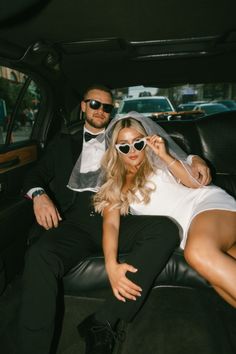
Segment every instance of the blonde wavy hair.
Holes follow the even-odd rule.
[[[137,120],[130,118],[126,118],[117,122],[112,133],[109,147],[105,153],[101,163],[102,170],[104,174],[104,183],[94,197],[94,206],[96,211],[102,214],[105,207],[108,207],[120,209],[120,215],[126,215],[129,211],[129,205],[134,202],[139,202],[148,203],[150,199],[150,193],[154,190],[156,185],[149,183],[147,187],[148,177],[155,171],[148,152],[149,148],[147,145],[144,151],[145,155],[144,161],[136,173],[132,186],[128,191],[122,193],[122,188],[125,183],[127,170],[118,152],[115,147],[119,132],[124,128],[132,128],[138,131],[143,136],[147,135],[142,125]]]

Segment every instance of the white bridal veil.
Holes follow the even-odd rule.
[[[114,127],[118,121],[123,120],[128,118],[132,118],[140,122],[148,135],[158,135],[162,137],[165,141],[168,147],[170,154],[175,158],[181,161],[183,165],[191,176],[189,166],[187,162],[187,155],[173,140],[165,131],[164,129],[150,118],[148,118],[137,112],[133,111],[125,115],[120,116],[118,115],[112,119],[107,128],[105,133],[106,145],[108,147],[110,142]],[[97,191],[103,182],[103,174],[101,169],[92,172],[84,173],[80,173],[80,158],[79,158],[73,170],[68,184],[68,188],[69,188],[81,191],[86,190]],[[162,168],[163,164],[157,156],[151,151],[150,152],[152,161],[157,167]]]

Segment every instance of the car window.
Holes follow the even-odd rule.
[[[0,145],[7,145],[22,141],[29,140],[31,137],[35,121],[37,117],[39,110],[41,98],[39,87],[37,85],[30,77],[19,71],[4,66],[0,66]]]

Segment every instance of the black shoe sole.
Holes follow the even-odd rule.
[[[86,324],[86,320],[85,320],[78,325],[77,326],[77,330],[81,338],[84,339],[86,336],[86,326],[87,328]]]
[[[77,325],[77,330],[80,336],[84,339],[86,336],[89,329],[94,322],[94,317],[95,316],[91,315],[90,316],[85,318],[81,323]]]

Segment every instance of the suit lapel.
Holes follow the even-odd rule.
[[[76,162],[82,151],[83,141],[83,129],[82,129],[77,132],[77,133],[72,136],[71,142],[72,156],[73,166],[74,166]]]

